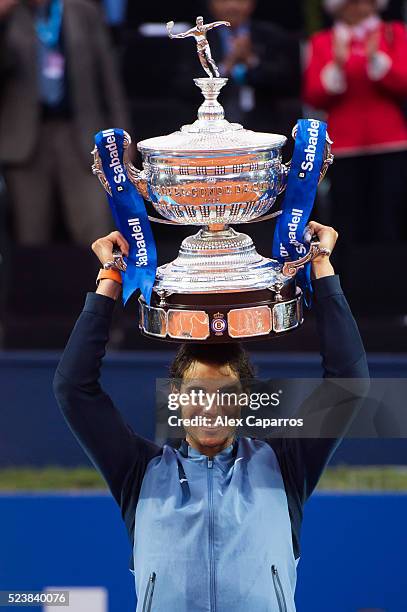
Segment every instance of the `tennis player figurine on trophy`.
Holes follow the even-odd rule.
[[[183,33],[173,35],[174,22],[166,24],[170,38],[195,37],[200,62],[209,77],[193,79],[205,98],[196,121],[172,134],[148,139],[137,143],[143,159],[143,171],[137,170],[128,159],[127,150],[132,139],[124,130],[112,129],[97,133],[93,169],[109,195],[109,201],[118,227],[131,245],[123,280],[124,301],[139,288],[140,328],[145,335],[172,341],[221,342],[267,338],[295,329],[302,323],[304,292],[309,284],[309,261],[324,252],[317,242],[307,241],[306,226],[313,204],[318,183],[324,176],[333,159],[325,124],[317,120],[299,120],[293,131],[295,148],[292,161],[282,164],[282,149],[287,139],[282,135],[249,131],[238,124],[228,122],[217,97],[229,79],[220,77],[206,37],[208,30],[220,26],[229,26],[228,22],[203,23],[202,17],[197,17],[196,26]],[[183,240],[177,259],[156,269],[156,248],[149,221],[200,226],[199,231]],[[258,255],[251,237],[230,227],[273,217],[278,217],[274,233],[273,259]],[[280,193],[288,188],[281,211],[267,215]],[[150,202],[163,219],[148,216],[142,197]]]
[[[167,30],[170,38],[181,38],[194,37],[196,41],[198,57],[203,68],[210,78],[214,77],[220,77],[218,68],[212,57],[209,44],[206,35],[207,31],[222,25],[230,26],[230,23],[226,21],[220,21],[207,24],[203,24],[203,19],[200,15],[196,20],[196,27],[192,28],[186,32],[173,35],[172,31],[175,24],[171,21],[167,23]]]

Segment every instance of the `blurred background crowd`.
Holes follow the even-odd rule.
[[[407,0],[183,0],[146,2],[133,0],[0,0],[0,350],[0,410],[0,589],[33,590],[69,585],[71,612],[120,612],[134,608],[133,576],[128,572],[128,539],[113,500],[104,495],[101,481],[59,414],[52,391],[52,381],[60,353],[82,307],[86,291],[94,291],[98,264],[89,247],[93,240],[113,228],[106,195],[91,171],[94,134],[101,129],[120,126],[130,132],[133,142],[171,132],[194,120],[202,97],[191,79],[204,75],[192,40],[169,40],[165,24],[174,19],[174,33],[187,29],[199,14],[207,21],[228,20],[232,28],[216,28],[208,36],[213,56],[229,80],[220,97],[228,119],[242,123],[247,128],[285,134],[289,138],[282,157],[287,162],[292,154],[291,130],[300,116],[326,119],[336,160],[320,186],[312,218],[338,228],[339,240],[333,259],[364,339],[372,378],[388,379],[387,390],[398,389],[396,378],[406,377],[407,315],[406,263],[407,249]],[[406,439],[391,438],[347,440],[338,449],[316,495],[310,500],[302,538],[305,554],[299,564],[298,610],[341,612],[351,610],[406,612],[405,565],[406,535],[401,528],[407,512]],[[103,366],[102,383],[133,430],[152,441],[155,437],[155,393],[157,378],[166,377],[173,346],[140,336],[136,300],[132,299],[125,309],[117,303],[109,348],[134,349],[109,352]],[[319,343],[310,309],[302,328],[277,340],[248,344],[262,379],[319,378],[320,370]],[[181,242],[194,228],[153,224],[160,264],[175,258]],[[271,257],[274,220],[241,227],[252,236],[259,253]],[[391,431],[393,406],[388,413]],[[157,215],[148,203],[148,214]]]
[[[220,97],[228,119],[241,123],[247,128],[290,135],[297,118],[310,115],[327,120],[336,160],[319,192],[312,218],[334,226],[341,234],[334,260],[370,350],[400,351],[407,336],[407,311],[403,276],[407,246],[407,67],[406,2],[377,0],[295,0],[289,3],[248,0],[209,0],[145,3],[123,0],[0,0],[0,346],[7,348],[62,348],[98,266],[88,246],[113,227],[105,194],[91,171],[93,135],[102,128],[124,127],[135,141],[173,131],[194,120],[201,97],[191,78],[203,75],[192,41],[170,41],[164,24],[172,18],[180,31],[192,24],[199,13],[207,20],[229,20],[232,27],[213,30],[208,36],[214,58],[230,81]],[[126,348],[144,346],[136,325],[136,304],[118,312],[112,344]],[[175,257],[181,241],[192,229],[154,226],[160,264]],[[259,252],[271,256],[273,221],[242,229],[252,235]],[[314,350],[312,334],[305,333],[302,349]],[[298,337],[288,338],[285,348],[297,348]],[[283,157],[288,160],[293,146],[289,143]],[[148,348],[161,347],[149,339]]]

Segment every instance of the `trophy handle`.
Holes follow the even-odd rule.
[[[124,131],[124,137],[123,146],[124,150],[123,159],[124,163],[129,179],[143,198],[149,201],[147,178],[145,172],[137,169],[129,159],[128,153],[128,149],[131,143],[131,138],[129,134]],[[111,189],[104,173],[100,156],[96,145],[92,151],[94,162],[92,166],[92,172],[98,178],[106,192],[111,196]]]
[[[310,242],[310,247],[308,251],[305,256],[293,261],[289,261],[284,263],[281,271],[284,276],[289,277],[294,277],[299,269],[304,267],[305,264],[311,261],[320,255],[330,256],[331,252],[330,250],[322,247],[320,247],[320,243],[318,239],[313,236]]]
[[[124,260],[122,251],[117,247],[112,249],[112,260],[106,262],[103,266],[104,269],[114,269],[120,271],[125,272],[127,268],[127,264]]]
[[[326,135],[326,142],[324,152],[324,158],[322,166],[318,183],[319,184],[324,178],[330,165],[333,163],[334,157],[331,151],[331,147],[333,143],[327,132]],[[281,166],[280,182],[279,186],[278,195],[279,195],[286,189],[291,165],[291,160],[286,163],[282,163]],[[298,123],[293,128],[292,133],[292,137],[295,141],[297,135],[298,127]]]

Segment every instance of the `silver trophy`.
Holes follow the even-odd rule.
[[[150,306],[140,297],[140,330],[148,336],[173,341],[192,341],[221,342],[271,337],[296,328],[303,322],[302,292],[295,282],[296,271],[318,255],[324,252],[317,242],[310,242],[307,254],[297,260],[283,263],[259,255],[249,235],[234,230],[231,226],[268,219],[280,213],[267,214],[287,184],[290,165],[282,163],[282,149],[287,139],[282,135],[249,131],[224,119],[224,109],[216,98],[229,79],[218,77],[219,71],[211,55],[206,33],[215,26],[230,25],[225,21],[205,25],[199,16],[194,27],[182,34],[172,35],[173,21],[166,25],[171,38],[195,37],[199,60],[209,77],[193,79],[205,98],[196,121],[169,135],[142,140],[137,146],[142,155],[144,169],[140,171],[133,166],[125,152],[125,165],[129,178],[140,193],[164,219],[149,217],[154,222],[200,226],[199,232],[183,240],[177,259],[158,268]],[[99,154],[95,149],[93,170],[109,193],[110,188],[104,175]],[[321,181],[332,161],[331,142],[327,137]],[[125,148],[131,144],[130,135],[125,135]]]

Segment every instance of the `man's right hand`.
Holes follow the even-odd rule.
[[[98,258],[102,265],[112,260],[112,255],[113,249],[119,248],[124,256],[128,256],[129,252],[129,245],[127,241],[120,232],[114,231],[106,236],[98,239],[92,245],[92,249]],[[121,286],[118,282],[108,279],[102,279],[99,283],[96,293],[101,294],[116,300],[120,294]]]
[[[7,17],[12,11],[16,6],[18,4],[18,0],[0,0],[0,20]]]

